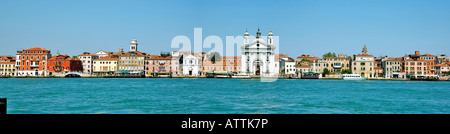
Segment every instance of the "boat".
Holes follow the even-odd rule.
[[[232,76],[232,78],[243,79],[250,79],[251,78],[248,74],[244,74],[240,73],[242,74],[236,74]]]
[[[217,78],[231,78],[232,72],[228,71],[214,71],[216,79]]]
[[[429,81],[435,81],[439,80],[439,76],[437,75],[412,75],[411,77],[410,75],[410,80],[414,80]]]
[[[346,80],[367,80],[367,78],[366,77],[362,77],[358,74],[343,74],[343,78],[341,79]]]
[[[301,75],[301,79],[318,79],[319,78],[319,74],[317,73],[303,73],[305,74]]]

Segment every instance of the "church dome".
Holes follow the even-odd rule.
[[[258,43],[262,43],[266,44],[266,42],[261,38],[255,38],[257,39],[253,40],[251,44]]]

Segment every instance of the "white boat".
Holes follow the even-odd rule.
[[[250,79],[251,77],[247,74],[236,74],[233,76],[231,77],[233,78],[246,79]]]
[[[362,77],[358,74],[343,74],[343,80],[367,80],[367,78],[366,77]]]

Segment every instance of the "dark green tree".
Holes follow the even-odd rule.
[[[303,58],[301,61],[305,61],[310,62],[308,59]]]
[[[323,77],[325,77],[325,75],[330,73],[330,71],[326,68],[324,68],[323,71],[322,75],[323,73]]]
[[[210,55],[210,60],[214,65],[216,61],[221,61],[222,59],[222,57],[219,52],[211,52]]]
[[[346,70],[341,70],[341,73],[344,74],[351,74],[352,73],[351,69],[344,69]]]
[[[329,52],[325,54],[324,53],[323,58],[328,57],[337,57],[335,53],[333,52],[334,53]]]

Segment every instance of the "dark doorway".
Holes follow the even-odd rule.
[[[256,67],[256,70],[255,75],[260,75],[260,67],[259,63]]]

